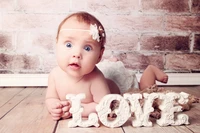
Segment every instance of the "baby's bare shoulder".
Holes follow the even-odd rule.
[[[59,67],[54,67],[56,68],[53,68],[49,74],[49,77],[48,78],[55,81],[60,80],[60,79],[62,76],[63,75],[62,72]]]

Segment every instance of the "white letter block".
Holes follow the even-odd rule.
[[[130,116],[130,109],[128,104],[126,100],[121,96],[117,94],[110,94],[105,96],[101,99],[101,100],[99,104],[96,106],[96,110],[98,114],[100,120],[105,126],[110,127],[118,127],[122,125],[127,121]],[[114,110],[116,111],[115,112],[117,116],[115,119],[116,120],[110,121],[108,119],[108,114],[111,113],[110,105],[113,100],[118,100],[119,102],[119,108]]]
[[[87,127],[92,126],[99,127],[98,118],[97,114],[96,113],[92,113],[88,116],[88,120],[84,120],[83,122],[81,113],[83,112],[83,108],[81,106],[81,99],[84,99],[85,98],[85,94],[79,94],[75,95],[71,94],[67,94],[69,95],[66,95],[66,99],[69,99],[70,100],[72,105],[71,104],[70,112],[72,115],[72,121],[71,119],[68,123],[68,127],[74,127],[78,126],[83,127]]]
[[[163,101],[159,107],[161,110],[161,117],[160,119],[156,121],[158,125],[162,126],[175,125],[189,124],[188,119],[189,121],[189,117],[185,114],[179,114],[177,115],[177,119],[175,122],[174,118],[174,114],[175,112],[179,112],[183,111],[180,109],[183,107],[179,106],[174,106],[175,100],[179,99],[178,100],[178,102],[182,104],[186,103],[188,101],[187,97],[188,99],[188,94],[186,93],[182,93],[178,94],[178,93],[171,92],[166,94],[159,98],[162,99],[163,99]]]
[[[132,126],[136,127],[145,126],[152,126],[152,122],[150,120],[149,122],[149,117],[150,113],[154,111],[154,108],[152,106],[154,99],[158,98],[159,96],[159,94],[157,93],[153,93],[149,94],[145,93],[143,94],[144,98],[144,104],[143,109],[140,104],[139,99],[142,99],[142,95],[140,94],[124,94],[124,98],[129,100],[131,104],[131,112],[134,112],[135,116],[135,120],[132,121]]]

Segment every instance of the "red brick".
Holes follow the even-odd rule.
[[[195,36],[194,47],[195,52],[196,51],[200,51],[200,34],[196,34]]]
[[[33,39],[32,44],[34,46],[40,47],[42,48],[46,51],[52,51],[54,50],[54,46],[56,43],[56,35],[49,33],[51,34],[47,33],[32,33],[31,36],[32,41]]]
[[[54,46],[56,43],[55,35],[51,34],[51,33],[33,32],[19,32],[17,33],[16,46],[16,52],[22,54],[29,53],[38,55],[42,55],[52,53],[53,50],[54,52]]]
[[[100,0],[102,1],[94,0],[27,0],[0,0],[0,10],[2,11],[0,14],[0,52],[0,73],[11,73],[20,72],[29,73],[31,72],[36,73],[40,72],[47,73],[57,64],[54,51],[55,41],[54,31],[57,30],[59,24],[69,13],[80,10],[88,11],[93,14],[102,22],[106,29],[107,35],[107,43],[104,58],[116,57],[125,63],[126,67],[138,70],[144,70],[150,63],[162,69],[166,68],[170,70],[175,70],[184,71],[185,69],[195,71],[199,71],[199,55],[200,47],[199,43],[200,37],[199,33],[200,29],[199,5],[200,1],[198,0],[151,0]],[[190,42],[194,43],[193,54],[184,54],[189,52]],[[165,60],[165,53],[172,53],[175,51],[178,55],[169,54]],[[194,41],[190,41],[188,34],[194,35]],[[189,14],[189,9],[188,2],[192,8],[190,10],[192,14]],[[169,32],[173,34],[162,35]],[[137,46],[141,43],[141,47]],[[168,64],[165,67],[165,62]]]
[[[20,71],[27,70],[32,70],[37,71],[35,70],[39,69],[40,64],[38,56],[34,56],[20,55],[15,55],[3,54],[4,53],[0,54],[0,60],[1,58],[0,63],[2,68],[0,68],[1,69],[9,69],[7,70],[11,69],[15,71],[16,70]]]
[[[12,74],[15,73],[10,70],[0,70],[0,74]],[[1,66],[0,64],[0,68],[3,68]]]
[[[154,65],[161,69],[164,69],[164,55],[157,54],[145,55],[137,53],[133,53],[129,52],[130,53],[121,53],[117,55],[116,53],[115,58],[116,56],[118,60],[119,60],[123,62],[127,68],[129,68],[135,70],[142,70],[146,69],[147,66],[151,64],[152,65]]]
[[[88,0],[88,9],[89,11],[93,11],[102,13],[117,14],[128,14],[132,12],[130,11],[137,10],[139,9],[139,1],[137,0],[101,0],[101,2],[98,1],[100,0]]]
[[[138,36],[136,34],[126,33],[128,32],[120,33],[112,33],[108,32],[107,34],[107,38],[106,45],[105,44],[106,49],[112,50],[123,51],[136,51],[138,47]]]
[[[44,66],[43,69],[44,74],[45,73],[49,73],[53,68],[57,66],[56,55],[54,54],[56,53],[52,54],[43,55],[41,58],[42,61],[41,62],[42,66]]]
[[[0,0],[0,10],[14,10],[15,9],[15,5],[13,0]]]
[[[188,0],[180,0],[182,1],[178,0],[142,0],[142,9],[145,11],[153,11],[157,12],[161,11],[174,12],[180,13],[178,12],[189,12],[189,9]]]
[[[192,8],[191,9],[193,13],[200,13],[200,0],[192,0]]]
[[[130,32],[137,31],[162,31],[164,27],[163,26],[163,17],[161,16],[147,16],[143,15],[136,16],[132,15],[128,16],[121,16],[117,15],[119,16],[112,16],[108,18],[107,16],[107,22],[110,26],[109,25],[109,29],[114,29],[114,30]]]
[[[16,43],[15,41],[16,45],[16,49],[15,52],[20,53],[31,53],[33,54],[35,50],[36,49],[32,47],[32,39],[30,37],[30,32],[17,32],[16,35]]]
[[[198,54],[170,54],[166,55],[166,69],[173,70],[178,70],[180,71],[187,70],[191,71],[189,70],[200,70],[200,55]]]
[[[52,30],[57,28],[57,24],[56,17],[54,15],[42,14],[5,14],[4,13],[3,18],[2,26],[4,30]]]
[[[147,35],[143,35],[141,38],[141,50],[162,51],[185,51],[189,52],[190,48],[189,50],[189,36],[157,36]]]
[[[200,16],[186,16],[180,15],[182,16],[167,16],[166,19],[166,30],[171,31],[192,31],[197,32],[195,31],[200,31]]]
[[[73,12],[78,11],[82,11],[87,9],[87,1],[83,0],[72,0],[70,6],[70,11],[75,11]]]
[[[2,20],[3,22],[2,18],[2,14],[0,14],[0,30],[2,30]]]
[[[0,32],[0,49],[4,49],[11,50],[12,48],[12,40],[13,36],[12,33],[8,32]]]
[[[17,3],[17,10],[21,11],[30,12],[39,13],[37,12],[41,13],[54,12],[52,13],[59,12],[68,12],[69,10],[70,5],[70,1],[62,0],[56,1],[58,0],[33,0],[35,1],[31,0],[18,0]]]
[[[57,34],[58,27],[61,22],[69,15],[72,13],[66,13],[64,14],[57,14],[55,15],[57,20],[57,23],[54,24],[56,28],[55,29]]]

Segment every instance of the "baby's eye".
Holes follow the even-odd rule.
[[[91,51],[92,49],[92,47],[90,46],[86,46],[83,48],[87,51]]]
[[[66,45],[66,47],[71,48],[72,46],[73,45],[69,42],[67,42]]]

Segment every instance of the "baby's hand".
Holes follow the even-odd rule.
[[[61,103],[58,102],[56,103],[52,106],[52,108],[50,112],[53,120],[59,120],[62,116],[63,110],[62,112],[62,107],[63,107]]]
[[[61,101],[60,104],[62,104],[62,118],[65,119],[70,118],[72,116],[70,112],[69,111],[71,107],[71,105],[69,101]]]

